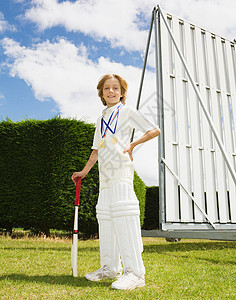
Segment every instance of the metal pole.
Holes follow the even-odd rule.
[[[154,10],[153,8],[151,22],[149,30],[148,38],[145,52],[145,56],[144,60],[142,73],[141,77],[141,81],[140,83],[138,96],[136,108],[138,111],[140,102],[142,91],[144,78],[146,67],[147,61],[150,45],[152,31],[154,18]],[[131,138],[131,142],[133,141],[134,135],[134,131],[136,130],[133,130]]]
[[[165,156],[164,145],[164,120],[163,97],[163,93],[162,70],[162,66],[161,37],[161,33],[160,12],[160,8],[158,5],[156,10],[155,8],[155,44],[156,66],[156,87],[157,105],[157,109],[158,121],[161,132],[159,139],[159,229],[162,230],[162,225],[165,221],[165,166],[162,160]],[[158,19],[157,16],[157,10],[158,12]]]
[[[136,105],[137,111],[139,108],[140,101],[142,90],[144,78],[146,67],[147,61],[149,50],[151,38],[153,25],[154,17],[154,10],[153,8],[151,22],[149,30],[148,38],[146,47],[145,56],[143,67],[141,79],[139,90],[138,98],[137,103],[137,107]]]
[[[174,36],[172,33],[171,29],[168,24],[166,20],[160,7],[159,8],[159,12],[171,37],[173,43],[185,68],[186,72],[188,75],[190,81],[197,96],[204,113],[211,128],[217,143],[223,156],[230,173],[235,184],[236,186],[236,175],[235,171],[231,165],[230,161],[226,152],[224,146],[217,133],[217,131],[210,115],[206,107],[205,106],[200,93],[196,85],[188,67],[185,61],[185,59],[180,50],[178,46]]]

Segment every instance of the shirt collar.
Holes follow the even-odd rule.
[[[102,116],[104,116],[108,113],[110,113],[117,109],[117,107],[121,104],[123,103],[121,101],[115,105],[114,106],[105,108],[102,112]]]

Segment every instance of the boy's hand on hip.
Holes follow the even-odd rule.
[[[123,154],[128,153],[131,161],[133,161],[133,156],[132,155],[133,149],[134,147],[130,144],[128,144],[123,152]]]

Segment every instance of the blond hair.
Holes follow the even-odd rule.
[[[100,98],[104,106],[108,105],[106,103],[106,102],[103,97],[103,88],[106,80],[108,79],[115,78],[119,81],[121,89],[121,93],[122,97],[121,96],[120,101],[124,104],[127,97],[127,93],[128,85],[126,81],[120,76],[116,74],[107,74],[100,78],[100,79],[97,86],[98,91],[98,95]]]

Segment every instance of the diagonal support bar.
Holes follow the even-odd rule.
[[[177,175],[168,165],[165,159],[163,158],[162,157],[162,161],[165,165],[165,166],[172,175],[178,182],[185,192],[191,199],[194,203],[198,209],[204,216],[209,222],[214,229],[215,229],[215,225],[214,225],[212,220],[210,218],[198,204],[195,199],[185,186],[182,183],[180,179]]]

